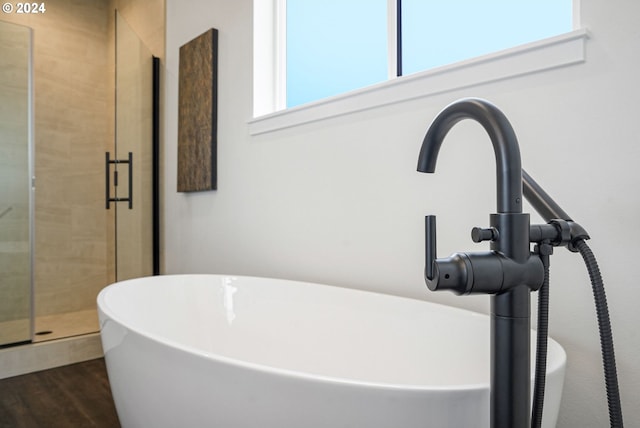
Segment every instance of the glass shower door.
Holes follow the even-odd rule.
[[[115,197],[125,201],[116,204],[116,277],[118,281],[153,274],[153,200],[152,196],[153,136],[153,55],[123,18],[116,12],[116,139],[115,158],[126,161],[115,164],[118,186],[114,186]]]
[[[0,288],[0,346],[30,341],[32,334],[32,254],[33,192],[32,188],[33,158],[32,106],[31,29],[23,26],[0,21]]]

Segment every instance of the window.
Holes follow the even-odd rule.
[[[258,135],[373,108],[395,104],[465,88],[470,97],[477,86],[577,65],[586,62],[588,31],[580,27],[579,16],[580,0],[502,0],[482,0],[484,8],[463,14],[458,13],[454,22],[449,25],[427,27],[421,24],[429,19],[410,21],[419,14],[418,9],[430,4],[442,7],[445,2],[433,0],[386,0],[386,30],[381,28],[381,2],[370,0],[360,10],[367,10],[375,4],[377,19],[370,19],[366,24],[367,31],[379,31],[369,40],[385,54],[360,52],[364,48],[356,42],[347,43],[337,36],[338,47],[349,46],[349,51],[324,62],[334,62],[332,73],[326,70],[316,73],[318,65],[297,68],[307,73],[298,84],[290,84],[287,106],[287,81],[293,81],[296,68],[293,58],[286,59],[286,2],[298,2],[310,4],[320,2],[334,11],[355,0],[332,1],[326,0],[253,0],[254,27],[253,42],[253,118],[248,121],[250,135]],[[335,20],[323,10],[312,13],[315,18],[308,26],[310,35],[327,43],[318,43],[325,49],[333,35],[327,35],[339,26],[331,23],[340,22],[347,12]],[[480,13],[492,10],[493,16],[500,16],[508,7],[490,9],[488,4],[503,5],[509,3],[527,4],[536,9],[522,9],[506,23],[500,20],[480,19]],[[316,90],[324,85],[313,80],[319,76],[330,76],[334,81],[329,89]],[[320,56],[317,47],[308,42],[297,49]],[[514,38],[514,34],[528,25],[527,37]],[[493,44],[484,41],[480,49],[472,42],[482,38],[499,42]],[[351,24],[363,22],[362,11],[357,17],[351,12]],[[398,3],[404,22],[398,25]],[[431,51],[441,54],[438,61],[433,61]],[[290,92],[297,87],[304,92],[295,96]],[[364,69],[357,69],[361,63],[367,64]],[[385,62],[387,67],[386,75],[382,72]],[[346,66],[355,56],[359,59]],[[461,40],[457,34],[467,34]],[[342,26],[352,31],[352,26]],[[287,77],[287,61],[290,69]],[[549,12],[552,5],[555,12]]]
[[[381,82],[399,75],[407,75],[460,61],[571,31],[573,26],[573,0],[453,0],[285,0],[286,7],[286,107],[291,107]]]
[[[287,0],[286,19],[286,76],[287,106],[289,107],[316,100],[387,80],[387,0]]]
[[[403,74],[409,74],[498,51],[571,31],[573,24],[572,0],[458,0],[454,1],[422,0],[401,0],[402,68]]]

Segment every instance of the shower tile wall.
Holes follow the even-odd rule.
[[[165,4],[164,0],[111,0],[111,10],[117,9],[138,36],[153,55],[162,59],[164,58],[165,42]]]
[[[113,140],[112,76],[109,52],[109,6],[107,1],[52,0],[46,3],[47,9],[43,15],[3,15],[2,19],[31,27],[34,31],[35,128],[36,218],[35,266],[36,316],[77,311],[95,307],[95,298],[99,290],[113,280],[112,234],[113,213],[104,209],[104,153],[111,148]]]

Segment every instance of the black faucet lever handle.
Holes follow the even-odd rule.
[[[426,215],[425,218],[425,278],[429,280],[433,280],[435,275],[435,261],[437,257],[436,242],[436,215]]]
[[[468,294],[471,290],[473,283],[473,277],[472,268],[467,255],[462,253],[453,255],[443,259],[437,259],[436,219],[436,215],[427,215],[425,218],[425,281],[429,289],[433,291],[440,290],[449,290],[457,294]]]

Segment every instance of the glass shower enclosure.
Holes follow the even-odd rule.
[[[106,5],[100,10],[110,14],[113,32],[91,34],[91,44],[82,41],[69,46],[56,43],[68,43],[67,29],[85,25],[83,16],[75,16],[72,9],[65,15],[48,14],[33,22],[33,29],[15,22],[0,21],[0,348],[33,342],[40,342],[98,332],[96,297],[100,289],[112,282],[159,273],[158,216],[158,61],[118,11],[109,11]],[[88,60],[99,59],[99,67],[72,56],[70,47],[93,53]],[[73,118],[86,111],[98,125],[91,126]],[[94,71],[79,73],[69,81],[63,70],[80,71],[83,67]],[[57,70],[47,69],[48,61],[55,61]]]
[[[33,167],[33,129],[32,102],[33,98],[32,65],[32,30],[28,27],[0,21],[0,105],[0,324],[0,345],[30,341],[33,334],[33,295],[32,278],[34,198],[32,185]]]

